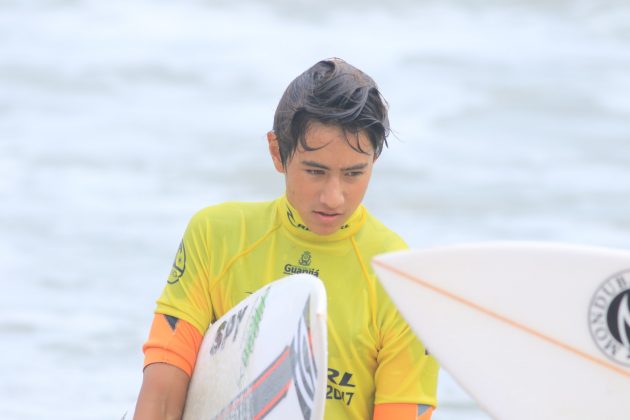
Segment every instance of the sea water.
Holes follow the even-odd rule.
[[[281,92],[292,78],[322,57],[340,56],[374,76],[389,102],[394,135],[377,163],[365,204],[414,247],[498,239],[533,239],[630,248],[630,9],[626,1],[410,1],[192,1],[0,0],[0,311],[0,417],[4,419],[117,419],[135,400],[141,382],[142,352],[156,298],[163,287],[188,218],[199,208],[226,200],[267,200],[283,193],[283,177],[274,171],[267,152],[265,135]],[[438,420],[488,418],[447,373],[441,373]],[[461,343],[462,351],[475,343]]]

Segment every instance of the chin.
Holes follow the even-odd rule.
[[[311,229],[312,232],[318,235],[327,236],[325,235],[330,235],[336,232],[340,229],[340,226],[337,226],[333,227],[326,227],[315,230]]]

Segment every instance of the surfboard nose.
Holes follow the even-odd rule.
[[[456,381],[493,417],[508,420],[530,419],[532,406],[537,408],[537,418],[607,419],[626,420],[630,409],[630,347],[627,341],[630,330],[630,251],[606,248],[552,243],[518,242],[497,242],[458,245],[428,249],[403,251],[379,256],[374,259],[373,266],[382,284],[414,331]]]

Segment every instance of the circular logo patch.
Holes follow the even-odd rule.
[[[592,337],[599,348],[609,359],[626,366],[630,366],[630,269],[611,276],[602,283],[593,296],[589,308],[589,325]]]
[[[175,259],[173,263],[171,272],[167,281],[170,284],[174,284],[178,282],[184,274],[186,266],[186,251],[182,240],[178,249]]]

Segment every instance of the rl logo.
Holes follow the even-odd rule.
[[[326,399],[337,400],[343,401],[346,405],[350,405],[355,392],[348,390],[342,390],[338,387],[349,388],[354,388],[355,384],[349,383],[353,375],[349,372],[342,373],[336,369],[328,368],[328,381],[335,385],[328,384],[327,387]]]

